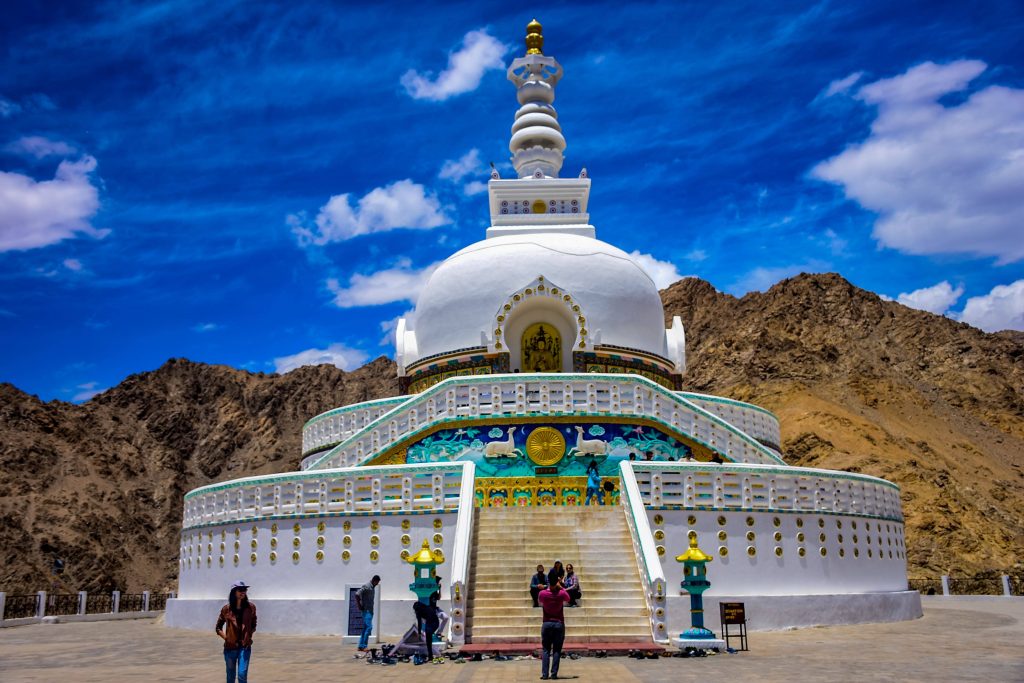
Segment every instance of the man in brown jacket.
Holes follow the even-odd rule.
[[[226,683],[235,683],[237,674],[237,683],[247,683],[247,676],[251,652],[252,637],[257,625],[257,618],[255,604],[249,602],[247,596],[248,586],[243,582],[236,582],[230,590],[228,603],[222,607],[215,628],[216,634],[224,640],[224,656],[226,667]]]

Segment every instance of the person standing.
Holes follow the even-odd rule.
[[[362,613],[363,623],[363,629],[358,646],[358,650],[362,652],[367,651],[369,639],[372,633],[373,623],[375,596],[375,588],[380,583],[380,579],[379,575],[374,575],[369,582],[363,585],[355,594],[355,599],[358,607]]]
[[[585,505],[590,505],[592,497],[597,497],[598,505],[603,505],[603,493],[601,489],[601,478],[599,474],[597,465],[595,461],[591,461],[587,469],[587,483]]]
[[[237,683],[246,683],[251,653],[252,637],[257,625],[256,606],[248,601],[247,592],[248,586],[242,581],[234,583],[229,593],[228,603],[222,607],[214,630],[224,642],[224,656],[226,668],[226,683],[235,683],[237,675]]]
[[[531,577],[530,590],[534,608],[539,607],[538,600],[539,592],[548,586],[548,582],[547,575],[545,574],[543,565],[538,564],[537,567],[537,572]]]
[[[569,607],[578,607],[578,601],[581,596],[581,591],[578,578],[574,571],[573,565],[569,562],[566,566],[566,573],[563,582],[563,586],[570,597]]]
[[[543,652],[542,657],[542,680],[549,680],[549,662],[550,664],[550,679],[557,679],[561,652],[565,636],[564,605],[571,600],[553,571],[549,576],[549,586],[539,593],[538,598],[543,610],[543,618],[541,634]]]

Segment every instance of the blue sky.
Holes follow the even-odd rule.
[[[175,356],[271,373],[322,360],[350,369],[391,350],[389,332],[437,261],[483,236],[488,220],[484,185],[490,160],[509,177],[508,133],[517,104],[503,68],[521,52],[525,25],[535,14],[544,25],[545,49],[566,68],[555,102],[568,144],[563,175],[575,176],[584,165],[593,179],[590,212],[599,237],[634,253],[662,286],[683,275],[700,276],[722,291],[740,295],[801,272],[838,272],[860,287],[991,330],[1024,327],[1024,9],[1019,2],[927,3],[591,3],[530,6],[480,2],[443,5],[224,2],[213,3],[18,3],[6,6],[0,41],[0,378],[45,399],[80,400]]]

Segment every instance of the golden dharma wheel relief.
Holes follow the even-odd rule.
[[[548,466],[553,465],[561,460],[565,453],[566,442],[560,431],[551,427],[542,426],[533,430],[527,438],[526,445],[526,453],[530,460],[540,466]]]

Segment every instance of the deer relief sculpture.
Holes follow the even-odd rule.
[[[608,445],[605,441],[598,439],[585,439],[583,427],[576,425],[577,437],[575,446],[569,449],[568,455],[573,456],[582,456],[593,455],[602,456],[607,454]]]
[[[485,457],[492,458],[500,458],[507,457],[512,458],[523,455],[522,450],[515,447],[513,435],[517,427],[513,426],[508,429],[507,435],[507,439],[499,441],[492,441],[486,444],[485,449]]]

